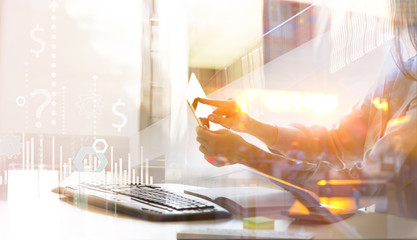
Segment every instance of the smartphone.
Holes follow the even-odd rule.
[[[200,118],[206,118],[212,113],[213,109],[211,106],[204,104],[198,104],[198,108],[197,109],[197,104],[193,105],[194,102],[196,98],[207,98],[203,89],[201,85],[196,77],[194,73],[192,73],[186,91],[186,99],[188,106],[192,112],[199,126],[205,126],[204,122],[202,122]]]
[[[194,108],[187,99],[187,101],[186,99],[188,105],[194,116],[197,122],[200,127],[203,127],[203,125],[200,119],[196,116],[196,112]]]

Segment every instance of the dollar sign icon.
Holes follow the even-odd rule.
[[[43,30],[38,23],[36,26],[30,33],[31,38],[36,42],[40,44],[40,48],[38,49],[30,49],[31,53],[35,54],[37,58],[38,58],[40,54],[44,51],[45,47],[45,42],[41,39],[36,36],[36,33],[39,32],[44,32],[44,28]]]
[[[120,100],[119,98],[117,102],[113,104],[112,108],[112,112],[117,116],[121,118],[122,118],[122,123],[118,124],[112,124],[112,127],[114,127],[118,129],[118,132],[122,131],[121,130],[121,128],[125,127],[127,123],[127,119],[125,115],[117,111],[117,107],[122,106],[126,106],[126,104]]]

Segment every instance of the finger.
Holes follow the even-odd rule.
[[[227,113],[229,113],[229,111],[225,111],[225,109],[223,108],[218,108],[211,113],[214,114],[222,116],[226,114]]]
[[[202,145],[207,145],[208,143],[208,141],[201,137],[198,137],[196,138],[197,142],[198,142]]]
[[[197,108],[198,102],[198,98],[197,98],[193,100],[192,106],[195,111]]]
[[[205,141],[210,141],[211,138],[212,140],[215,135],[216,134],[213,134],[211,130],[210,130],[205,126],[201,127],[199,125],[196,129],[197,136],[201,138],[207,140]]]
[[[208,118],[199,118],[203,126],[206,126],[208,129],[210,127]]]
[[[195,129],[197,136],[197,138],[207,139],[208,137],[207,130],[204,129],[204,127],[199,126]]]
[[[198,125],[195,129],[195,133],[196,131],[197,135],[201,135],[202,131],[203,131],[203,127],[199,126]]]
[[[199,150],[201,152],[205,155],[208,154],[207,148],[202,145],[200,145]]]
[[[195,129],[195,130],[198,136],[199,135],[203,135],[207,134],[208,130],[209,129],[205,126],[197,126]]]
[[[216,107],[221,107],[219,108],[225,107],[229,107],[231,106],[231,102],[230,101],[218,100],[208,99],[200,98],[196,98],[197,101],[202,103],[205,104]]]
[[[222,125],[222,126],[227,128],[231,128],[232,122],[233,120],[229,118],[225,118],[221,116],[212,114],[213,115],[209,115],[209,118],[208,118],[211,122]]]

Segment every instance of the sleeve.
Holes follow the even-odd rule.
[[[364,154],[363,162],[358,166],[367,177],[380,177],[388,179],[394,174],[398,173],[404,165],[404,161],[409,158],[417,144],[417,97],[415,97],[409,101],[404,110],[403,113],[390,119],[387,124],[385,133],[372,148],[367,149]],[[416,158],[416,156],[411,156],[412,157]]]
[[[268,148],[273,152],[286,155],[291,158],[288,154],[296,151],[303,152],[298,156],[305,156],[305,159],[297,159],[311,163],[318,164],[324,159],[334,166],[338,169],[343,169],[346,163],[363,155],[364,145],[369,128],[369,119],[371,116],[371,105],[372,94],[368,94],[360,103],[355,106],[351,112],[342,119],[336,127],[329,129],[321,125],[306,126],[299,124],[293,124],[288,127],[282,127],[278,126],[278,136],[274,145]]]

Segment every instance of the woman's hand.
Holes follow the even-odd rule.
[[[242,109],[237,102],[231,99],[225,101],[200,98],[196,98],[193,103],[193,105],[196,109],[198,102],[212,106],[217,107],[217,109],[213,111],[213,113],[208,116],[209,121],[219,124],[226,128],[231,129],[238,132],[246,132],[251,124],[253,119],[246,112],[242,111]]]
[[[271,124],[254,119],[250,115],[243,111],[237,102],[231,99],[226,101],[207,99],[200,98],[196,98],[193,103],[193,107],[196,109],[198,102],[209,105],[217,107],[217,109],[213,111],[213,113],[208,116],[208,120],[215,123],[219,124],[226,128],[231,129],[237,132],[242,132],[250,134],[256,137],[267,145],[268,147],[273,145],[276,141],[278,131],[276,126]]]
[[[221,166],[233,164],[238,163],[246,164],[247,160],[248,153],[251,149],[252,145],[246,142],[241,136],[226,129],[216,130],[218,131],[212,131],[205,127],[196,127],[197,136],[197,140],[200,144],[199,150],[203,153],[205,158],[212,164],[216,166]]]

